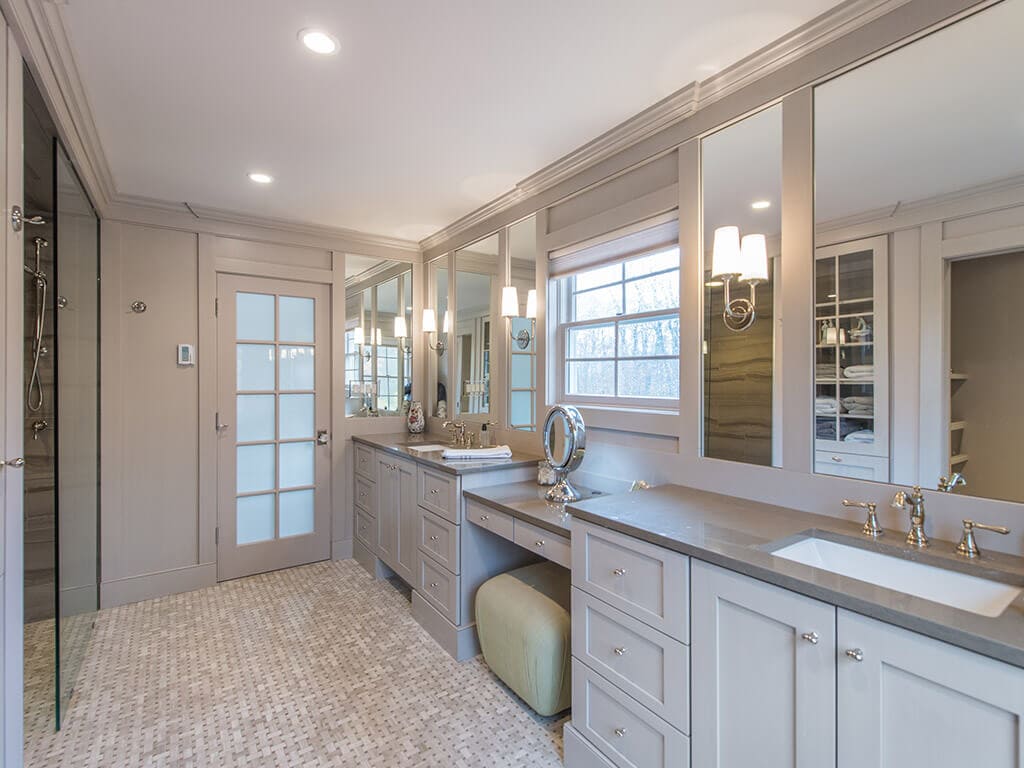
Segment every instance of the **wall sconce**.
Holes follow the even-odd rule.
[[[517,334],[512,333],[511,324],[512,318],[519,318],[519,301],[517,288],[513,286],[506,286],[502,290],[501,315],[506,319],[506,325],[510,338],[522,350],[526,350],[534,340],[536,335],[536,319],[537,313],[536,290],[532,289],[528,291],[526,311],[525,317],[531,321],[531,327],[529,331],[523,329]]]
[[[756,285],[768,281],[768,266],[766,238],[763,234],[744,235],[741,242],[738,226],[726,226],[715,229],[712,259],[712,280],[721,280],[724,287],[725,309],[723,313],[723,322],[730,331],[741,332],[750,328],[756,320]],[[731,298],[731,284],[734,279],[750,287],[750,298]]]
[[[368,363],[372,356],[372,348],[375,335],[375,342],[377,346],[382,346],[382,333],[380,327],[374,332],[371,328],[371,342],[367,343],[364,330],[360,325],[353,330],[354,342],[360,349],[362,355]]]
[[[433,309],[423,309],[423,315],[422,328],[424,333],[430,334],[437,334],[437,338],[436,344],[428,341],[428,347],[436,352],[439,357],[444,355],[447,349],[447,338],[450,328],[450,311],[445,311],[442,331],[441,335],[437,333],[436,315]]]
[[[398,342],[399,347],[402,354],[407,356],[411,354],[411,349],[406,345],[406,341],[408,334],[407,324],[404,316],[399,315],[394,318],[394,337]]]

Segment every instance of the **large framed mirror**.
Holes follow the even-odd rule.
[[[368,417],[405,414],[412,397],[413,364],[410,334],[413,297],[412,273],[409,264],[356,255],[346,255],[345,386],[345,417]]]
[[[454,357],[454,379],[455,385],[453,406],[457,417],[470,417],[474,420],[487,421],[491,413],[491,391],[494,327],[499,314],[499,257],[500,235],[496,233],[455,252],[455,320],[452,332],[452,353]]]
[[[781,246],[782,106],[774,105],[704,138],[701,143],[704,263],[703,385],[704,389],[703,454],[708,457],[769,466],[779,466],[781,432],[775,429],[778,393],[774,390],[775,339],[779,331],[775,302],[780,295],[778,264]]]
[[[1024,28],[1024,0],[1004,0],[815,88],[815,179],[814,328],[808,333],[815,352],[814,452],[815,472],[920,486],[998,499],[1024,502],[1024,473],[1019,471],[1017,437],[1024,420],[1016,406],[1024,353],[1013,312],[1024,289],[1024,112],[1019,97],[1024,85],[1024,53],[1019,44],[1019,30]]]

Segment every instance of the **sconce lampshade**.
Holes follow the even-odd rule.
[[[743,272],[743,263],[740,242],[739,228],[735,226],[718,227],[714,232],[714,240],[712,258],[712,277],[719,277],[727,275],[737,275]]]
[[[512,318],[519,316],[519,305],[518,292],[516,286],[506,286],[502,289],[501,312],[501,316]]]
[[[375,332],[375,341],[378,346],[382,346],[382,329],[378,327]]]
[[[740,277],[741,281],[758,281],[763,282],[768,280],[768,262],[766,244],[766,238],[764,234],[752,234],[743,236],[741,246],[742,267]]]
[[[403,339],[408,337],[406,320],[404,316],[399,315],[394,318],[394,337],[397,339]]]
[[[444,314],[443,325],[442,331],[447,334],[450,330],[451,324],[450,312],[446,310]]]
[[[426,333],[436,333],[437,329],[435,313],[433,309],[423,309],[422,326],[422,330]]]
[[[537,315],[537,291],[533,289],[529,289],[527,298],[526,315],[526,319],[536,319]]]
[[[361,346],[365,344],[365,337],[363,328],[361,326],[357,326],[353,331],[355,344]]]

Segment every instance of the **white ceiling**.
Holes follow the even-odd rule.
[[[118,192],[419,240],[510,189],[522,179],[692,81],[704,79],[826,11],[835,0],[774,0],[769,10],[763,0],[641,0],[563,0],[559,2],[482,0],[363,2],[332,0],[213,2],[209,0],[91,0],[59,6]],[[315,57],[296,41],[299,28],[323,26],[341,39],[339,55]],[[251,169],[274,174],[276,183],[262,188],[245,179]]]

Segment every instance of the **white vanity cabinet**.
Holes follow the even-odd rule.
[[[692,761],[694,768],[748,768],[752,766],[799,766],[809,768],[835,767],[836,662],[835,607],[697,560],[691,565]]]
[[[415,463],[392,456],[378,451],[376,458],[378,471],[377,492],[377,556],[409,584],[417,577],[418,565],[417,555],[419,532]]]
[[[988,768],[1018,768],[1024,760],[1024,670],[842,609],[838,610],[838,768],[861,768],[865,766],[898,766],[902,768],[962,768],[967,765]]]

